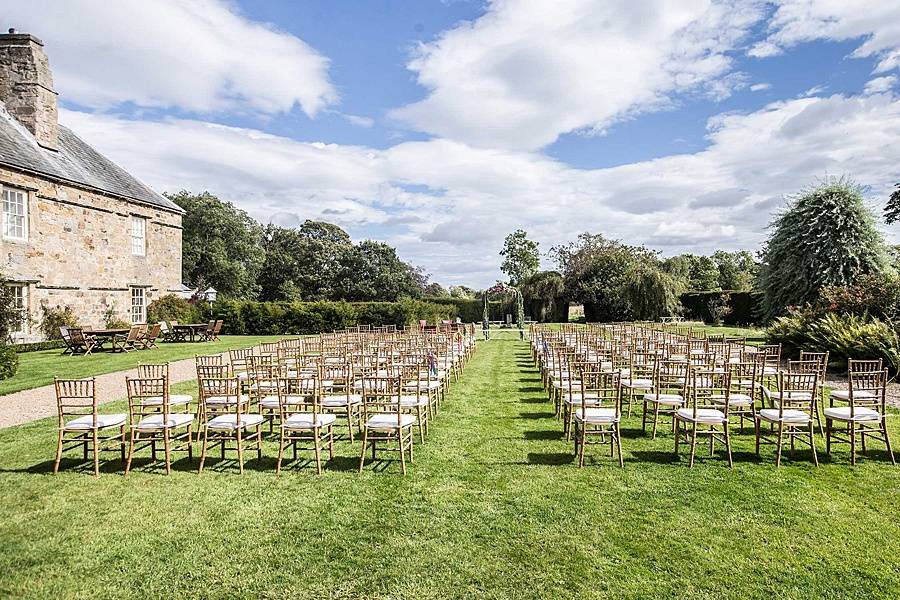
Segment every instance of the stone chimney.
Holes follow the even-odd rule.
[[[52,150],[58,150],[58,129],[57,94],[53,89],[53,81],[48,59],[43,49],[43,42],[31,34],[19,33],[10,28],[7,34],[0,34],[0,99],[4,104],[7,111],[33,134],[39,145]]]

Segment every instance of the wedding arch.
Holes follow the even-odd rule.
[[[513,297],[515,304],[515,318],[516,328],[519,334],[520,339],[524,339],[524,302],[522,294],[516,287],[498,282],[498,283],[482,292],[483,316],[482,324],[483,334],[486,340],[490,339],[490,309],[489,304],[491,299],[496,299]]]

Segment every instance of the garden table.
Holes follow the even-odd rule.
[[[206,323],[195,323],[193,324],[178,324],[173,326],[172,328],[179,340],[183,340],[188,336],[190,337],[190,341],[192,342],[196,341],[197,334],[205,331],[209,324]]]
[[[97,348],[102,349],[103,344],[109,341],[110,345],[109,351],[114,352],[120,352],[125,350],[119,343],[120,336],[127,336],[130,330],[123,328],[115,328],[113,329],[106,329],[84,330],[84,334],[96,338],[98,342]]]

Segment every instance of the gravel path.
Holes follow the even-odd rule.
[[[22,424],[57,414],[55,390],[53,385],[41,387],[14,393],[0,397],[0,429]],[[136,376],[136,369],[131,369],[96,376],[98,400],[100,404],[122,399],[127,396],[125,381],[126,376]],[[194,358],[170,362],[170,379],[173,384],[193,379],[196,375]]]

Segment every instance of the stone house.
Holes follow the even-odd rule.
[[[0,187],[2,191],[2,219],[0,223],[0,272],[14,289],[15,300],[23,317],[13,340],[28,341],[39,339],[38,327],[44,307],[71,306],[83,327],[102,327],[109,316],[133,323],[145,322],[147,305],[156,297],[181,288],[182,210],[93,149],[70,130],[57,122],[57,99],[46,54],[39,38],[13,31],[0,35]]]

